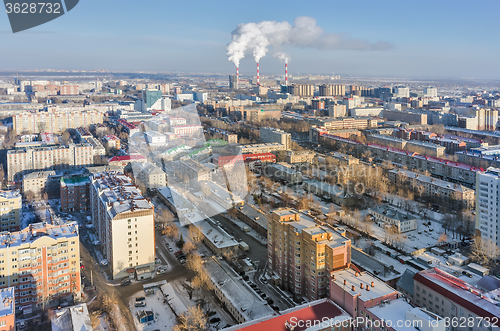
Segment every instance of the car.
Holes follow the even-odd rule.
[[[168,247],[168,250],[171,252],[173,252],[173,248],[172,247]]]
[[[176,252],[175,251],[174,255],[177,256],[184,253],[182,252],[184,251],[180,250]]]
[[[82,263],[80,267],[82,269],[84,269],[85,267]]]
[[[104,259],[99,263],[103,266],[107,266],[109,262],[108,261],[107,259]]]
[[[162,261],[158,258],[156,258],[155,261],[156,264],[160,264],[161,262]]]
[[[273,301],[271,298],[267,298],[266,300],[269,305],[273,305],[274,302]]]
[[[220,322],[220,318],[216,317],[211,319],[208,321],[212,324]]]
[[[135,303],[135,307],[146,307],[146,302],[144,301],[140,301]]]
[[[264,284],[267,284],[268,282],[266,278],[261,278],[261,282]]]
[[[124,281],[121,283],[121,286],[127,286],[131,284],[132,283],[130,279],[128,279]]]
[[[215,311],[208,311],[206,314],[207,317],[211,317],[217,314],[216,313]]]
[[[145,297],[139,297],[135,299],[136,302],[141,301],[145,301]]]
[[[260,296],[264,299],[268,298],[267,297],[266,293],[261,293]]]

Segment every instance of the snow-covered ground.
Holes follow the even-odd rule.
[[[135,326],[138,331],[152,331],[157,329],[164,330],[171,330],[176,324],[176,318],[174,314],[166,303],[163,303],[163,296],[160,290],[156,288],[154,295],[146,296],[143,290],[138,292],[132,296],[129,303],[129,307],[134,318]],[[137,312],[142,310],[151,311],[154,313],[154,321],[146,323],[140,323],[137,317]],[[136,297],[145,297],[146,307],[135,307]]]
[[[231,220],[234,224],[238,225],[242,230],[244,226],[245,227],[249,227],[250,231],[245,233],[253,237],[257,240],[263,245],[267,245],[267,238],[264,237],[258,233],[257,232],[257,231],[252,228],[251,228],[244,222],[240,220],[237,218],[232,217],[228,215],[226,217]]]

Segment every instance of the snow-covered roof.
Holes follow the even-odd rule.
[[[87,305],[85,303],[77,305],[60,309],[55,311],[55,317],[52,318],[52,331],[93,331],[92,325],[87,308]]]
[[[415,308],[411,305],[403,298],[399,298],[377,306],[366,309],[372,314],[379,318],[378,319],[386,321],[391,321],[392,327],[395,331],[416,331],[420,329],[415,328],[415,324],[407,322],[408,323],[402,323],[398,321],[407,321],[406,313],[411,311],[415,315],[419,317],[424,320],[433,321],[435,318],[426,312],[423,311],[419,308]],[[427,326],[424,321],[423,325]]]
[[[244,318],[247,322],[253,320],[274,314],[274,311],[267,304],[265,300],[260,297],[250,286],[223,261],[213,258],[206,261],[204,265],[211,279],[214,284],[232,304]]]
[[[368,273],[364,272],[359,273],[351,269],[346,269],[342,271],[338,271],[334,273],[335,279],[331,281],[336,284],[338,287],[343,288],[353,296],[359,295],[359,299],[365,302],[386,296],[394,293],[397,291],[380,280]],[[364,283],[364,288],[360,289],[360,283]],[[352,286],[354,286],[356,290],[352,291]],[[365,289],[368,284],[369,290]],[[344,286],[344,279],[346,283]]]
[[[238,242],[221,228],[218,226],[213,225],[209,220],[205,220],[200,222],[196,223],[196,225],[201,232],[202,232],[206,239],[210,241],[216,248],[221,248],[238,246]]]

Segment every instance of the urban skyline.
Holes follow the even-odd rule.
[[[28,31],[11,34],[6,17],[0,22],[0,33],[7,50],[15,47],[16,51],[4,55],[3,69],[102,69],[122,71],[195,71],[232,73],[235,67],[226,59],[226,46],[231,42],[231,32],[241,23],[266,21],[289,22],[300,16],[311,16],[326,33],[332,33],[348,40],[357,40],[371,44],[384,43],[389,47],[373,50],[325,50],[285,46],[275,51],[284,51],[291,55],[290,73],[313,73],[376,76],[444,78],[495,78],[500,72],[495,64],[498,47],[494,42],[496,28],[493,14],[500,5],[491,1],[483,1],[472,7],[462,2],[423,2],[417,7],[405,3],[389,2],[376,8],[361,0],[355,9],[347,4],[319,4],[307,7],[294,1],[286,5],[258,2],[248,6],[257,9],[255,13],[227,3],[217,5],[195,2],[192,9],[184,15],[175,15],[186,10],[181,3],[162,4],[157,2],[130,12],[129,6],[119,6],[88,1],[79,5],[75,10],[58,19]],[[280,61],[270,53],[261,60],[262,75],[281,73]],[[240,69],[242,74],[252,74],[255,70],[255,62],[249,56],[241,61]],[[96,52],[80,52],[84,47],[94,47]],[[72,39],[74,45],[59,41]],[[36,58],[29,54],[39,49]],[[318,10],[318,8],[331,8],[331,10]],[[91,21],[100,22],[93,27]],[[150,7],[156,10],[147,11]]]

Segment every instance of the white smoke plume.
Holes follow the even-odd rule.
[[[288,63],[289,62],[291,58],[289,54],[282,52],[275,52],[273,56],[274,57],[278,58],[280,61],[284,63]]]
[[[278,48],[284,46],[311,48],[322,50],[386,50],[392,48],[392,44],[383,41],[371,42],[355,38],[351,38],[344,34],[338,33],[326,32],[316,24],[316,19],[309,17],[297,17],[292,25],[288,22],[264,21],[257,23],[240,23],[232,33],[232,40],[227,47],[227,51],[228,59],[238,67],[241,59],[250,53],[252,54],[256,63],[268,53],[268,47]]]

